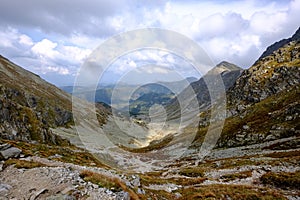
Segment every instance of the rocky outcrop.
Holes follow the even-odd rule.
[[[242,146],[266,142],[283,138],[296,137],[300,135],[299,117],[300,109],[300,40],[291,41],[275,51],[257,61],[253,66],[246,70],[244,70],[231,87],[227,91],[226,95],[227,99],[227,117],[220,137],[215,148],[224,148]],[[196,148],[200,145],[210,123],[210,114],[209,109],[200,113],[199,131],[194,142]],[[292,38],[299,37],[299,29]]]
[[[227,93],[228,109],[228,115],[222,135],[218,143],[218,147],[226,147],[239,146],[259,143],[277,139],[300,135],[299,128],[300,98],[299,100],[300,89],[300,40],[292,41],[268,55],[260,59],[250,68],[244,71]],[[299,35],[299,29],[295,35]]]
[[[256,62],[256,64],[249,69],[244,71],[241,76],[237,80],[232,88],[228,92],[228,99],[229,105],[238,105],[237,111],[242,110],[244,106],[250,104],[259,102],[268,97],[276,94],[282,91],[290,89],[294,86],[298,86],[300,78],[300,41],[293,41],[288,44],[274,52],[270,55]]]
[[[70,167],[59,166],[55,167],[50,167],[46,166],[29,169],[17,169],[12,166],[8,166],[0,173],[0,196],[6,199],[13,199],[13,197],[18,197],[18,199],[45,199],[49,200],[66,199],[70,200],[81,199],[87,199],[91,200],[98,199],[113,200],[118,199],[129,200],[130,198],[128,193],[124,191],[111,191],[114,189],[102,187],[93,183],[84,181],[80,176],[80,171],[83,167],[75,170]]]

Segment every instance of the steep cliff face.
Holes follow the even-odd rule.
[[[72,124],[71,101],[71,97],[59,89],[43,80],[38,76],[12,63],[1,55],[0,60],[0,137],[6,139],[28,141],[32,140],[41,142],[58,143],[62,139],[50,132],[49,127],[54,128],[58,126],[68,127]]]

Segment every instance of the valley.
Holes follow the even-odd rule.
[[[0,199],[145,199],[292,199],[300,199],[300,94],[300,28],[292,37],[270,46],[262,56],[247,70],[225,61],[218,64],[197,81],[192,78],[177,82],[161,82],[146,84],[140,87],[123,84],[90,90],[82,86],[73,91],[73,86],[60,89],[1,56],[0,63]],[[207,84],[224,85],[224,92],[212,102],[212,93]],[[227,108],[222,112],[222,104]]]

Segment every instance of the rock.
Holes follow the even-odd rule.
[[[274,135],[271,134],[269,135],[264,139],[267,141],[269,141],[277,139],[278,138]]]
[[[0,151],[8,149],[10,146],[11,148],[11,145],[6,143],[2,144],[0,144]]]
[[[0,173],[3,169],[4,161],[0,161]]]
[[[116,200],[130,200],[130,195],[126,192],[122,191],[117,193]]]
[[[139,188],[138,187],[137,193],[140,194],[145,194],[145,191],[143,189]]]
[[[31,195],[30,200],[34,200],[38,198],[40,195],[45,193],[48,192],[48,189],[44,188],[42,189],[37,192],[32,196]]]
[[[132,179],[131,184],[135,187],[139,187],[140,185],[140,180],[139,176],[132,176],[133,180]]]
[[[288,121],[292,120],[294,118],[291,116],[286,116],[285,120]]]
[[[178,199],[182,197],[183,196],[179,193],[177,192],[174,194],[176,199]]]
[[[243,125],[243,129],[246,130],[248,130],[250,127],[247,125]]]
[[[3,150],[0,151],[1,156],[5,159],[12,158],[17,158],[20,154],[22,151],[19,149],[15,147],[10,147],[10,148]]]
[[[6,195],[12,187],[13,186],[11,186],[7,184],[0,184],[0,196],[6,196]]]
[[[77,199],[73,196],[61,194],[56,194],[58,195],[51,196],[46,198],[46,200],[75,200]]]

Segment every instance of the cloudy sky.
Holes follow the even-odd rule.
[[[278,40],[289,37],[296,31],[300,24],[300,0],[219,0],[205,1],[187,0],[171,0],[167,1],[159,0],[55,0],[48,1],[32,0],[21,1],[16,0],[2,0],[0,8],[0,54],[49,81],[59,86],[72,84],[82,63],[96,47],[109,38],[117,34],[135,29],[151,27],[173,30],[194,40],[202,47],[216,64],[224,59],[245,68],[251,66],[264,50],[268,46]],[[137,56],[128,56],[118,61],[108,74],[112,77],[116,74],[138,66],[139,61],[135,60]],[[148,59],[157,59],[164,64],[168,61],[173,62],[178,60],[171,56],[157,52],[142,52],[143,56],[138,57],[144,61]],[[146,73],[167,73],[158,66],[151,70],[147,69]],[[181,73],[185,76],[192,76],[192,70],[183,68]],[[135,52],[135,55],[142,53]]]

